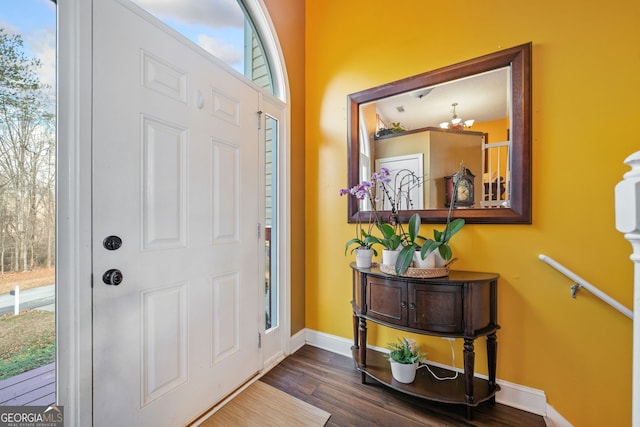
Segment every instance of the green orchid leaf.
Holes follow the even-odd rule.
[[[410,218],[408,226],[409,230],[408,232],[409,234],[409,238],[411,243],[413,243],[418,235],[420,229],[421,223],[421,219],[419,215],[420,214],[413,214]]]
[[[423,260],[427,258],[429,254],[441,246],[441,242],[436,241],[429,239],[427,240],[426,240],[421,249],[421,257]]]
[[[457,218],[453,220],[447,225],[447,229],[448,239],[450,239],[455,234],[464,226],[465,222],[466,221],[462,218]]]
[[[452,251],[449,245],[443,244],[439,246],[439,252],[441,256],[445,261],[449,261],[452,257]]]
[[[397,258],[395,268],[396,274],[401,275],[406,272],[410,265],[413,259],[413,256],[416,250],[414,245],[404,246]]]
[[[400,246],[402,241],[401,237],[397,235],[393,235],[392,237],[388,239],[388,248],[391,250],[397,250]]]
[[[376,244],[378,240],[379,239],[374,236],[370,235],[367,235],[367,236],[364,240],[363,244],[373,251],[374,255],[378,255],[377,251],[372,246],[375,242]]]
[[[384,239],[388,239],[395,235],[395,233],[394,229],[390,224],[384,223],[378,223],[377,225],[383,235]]]
[[[346,255],[349,248],[351,246],[355,244],[359,245],[358,246],[350,251],[352,253],[358,247],[364,246],[364,242],[360,239],[356,238],[354,238],[345,243],[345,255]]]

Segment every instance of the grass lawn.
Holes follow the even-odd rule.
[[[7,315],[0,317],[0,380],[6,379],[19,374],[55,361],[55,313],[45,311],[33,310],[23,312],[17,316]]]

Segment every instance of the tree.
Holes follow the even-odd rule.
[[[0,201],[3,207],[0,219],[0,237],[9,239],[13,247],[11,263],[13,271],[29,270],[41,256],[37,251],[46,249],[51,244],[45,240],[52,230],[43,229],[43,224],[51,228],[53,223],[51,204],[53,192],[53,182],[55,146],[54,115],[48,109],[50,105],[46,93],[48,86],[41,83],[36,71],[41,65],[37,58],[29,58],[24,54],[22,38],[18,35],[9,35],[4,28],[0,28]],[[0,264],[5,265],[5,244],[3,240]],[[43,234],[45,242],[40,241]]]

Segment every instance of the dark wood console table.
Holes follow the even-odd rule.
[[[448,277],[436,278],[411,278],[385,274],[377,266],[367,269],[358,267],[352,262],[353,276],[353,321],[354,343],[352,350],[357,369],[361,372],[364,385],[367,375],[394,389],[415,396],[441,402],[467,405],[467,418],[472,419],[474,407],[485,401],[495,402],[495,395],[499,388],[495,381],[496,376],[497,343],[496,332],[499,328],[497,321],[497,282],[500,274],[462,271],[450,271]],[[403,331],[442,337],[464,338],[464,374],[453,380],[437,381],[426,369],[420,369],[415,381],[410,384],[399,383],[392,378],[388,360],[383,357],[383,353],[367,348],[367,320]],[[474,376],[475,353],[474,348],[475,338],[486,335],[488,367],[488,381]],[[453,376],[454,372],[441,368],[429,366],[439,376]]]

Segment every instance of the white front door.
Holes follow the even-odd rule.
[[[260,324],[258,304],[264,274],[258,267],[260,245],[257,234],[260,200],[257,114],[259,100],[257,90],[231,74],[214,59],[133,5],[116,0],[102,0],[93,2],[93,203],[93,425],[176,426],[186,424],[259,371],[258,333]],[[104,274],[113,269],[120,271],[111,278],[120,284],[104,284]],[[104,241],[110,236],[117,236],[123,243],[116,250]]]

